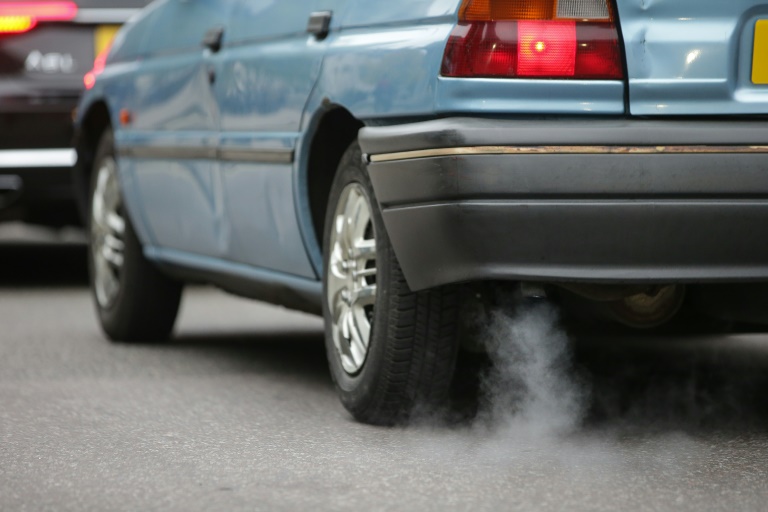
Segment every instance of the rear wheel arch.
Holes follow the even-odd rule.
[[[299,181],[300,205],[306,205],[303,212],[299,212],[306,232],[305,239],[314,266],[319,273],[322,267],[322,250],[324,226],[331,187],[341,159],[350,144],[356,139],[359,130],[364,124],[342,106],[332,106],[316,116],[308,133],[306,159]]]
[[[76,143],[78,159],[74,169],[73,178],[78,209],[84,222],[88,223],[90,198],[91,174],[98,147],[105,130],[111,127],[111,118],[109,108],[104,100],[96,102],[90,106],[81,123]]]

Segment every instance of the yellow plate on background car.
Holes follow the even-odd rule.
[[[755,26],[755,30],[753,47],[752,80],[753,84],[768,84],[768,20],[758,20]]]
[[[97,27],[94,33],[94,55],[98,56],[111,42],[121,25],[104,25]]]

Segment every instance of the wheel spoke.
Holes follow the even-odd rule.
[[[360,206],[360,194],[355,190],[350,192],[344,213],[344,229],[342,238],[347,248],[349,249],[353,247],[354,243],[353,234],[354,236],[354,220],[357,215],[357,211]]]
[[[116,252],[120,252],[121,253],[124,249],[124,244],[122,240],[111,234],[107,234],[104,238],[104,244],[112,250]]]
[[[113,211],[106,215],[106,224],[110,229],[114,233],[118,235],[123,235],[125,231],[125,223],[124,219],[120,215]]]
[[[92,211],[92,223],[93,227],[101,231],[105,231],[108,229],[103,201],[101,197],[97,196],[93,198]]]
[[[350,228],[353,239],[360,239],[364,236],[365,230],[370,220],[370,212],[367,206],[367,199],[361,194],[359,194],[356,200],[353,215],[350,220],[351,222]]]
[[[341,339],[344,343],[346,347],[341,348],[343,352],[347,352],[343,348],[346,348],[348,346],[351,335],[350,330],[350,320],[351,312],[348,306],[344,304],[341,311],[342,311],[340,316],[339,321]]]
[[[113,266],[118,268],[122,267],[124,260],[122,255],[105,244],[102,247],[101,251],[101,255],[104,259],[107,262]]]
[[[348,250],[348,241],[346,235],[346,223],[343,215],[337,215],[334,224],[334,239],[335,241],[332,247],[334,251],[338,248],[341,253],[339,257],[341,258],[341,254],[345,254]]]
[[[358,333],[361,345],[367,350],[370,338],[371,327],[364,308],[356,307],[352,309],[352,315],[354,328],[354,332]]]
[[[361,365],[364,361],[367,351],[367,339],[360,330],[357,319],[357,316],[351,310],[348,319],[348,328],[350,335],[349,341],[350,343],[350,354],[353,360],[356,365]]]

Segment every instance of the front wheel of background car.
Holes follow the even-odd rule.
[[[91,289],[101,327],[109,338],[115,341],[154,341],[166,339],[172,330],[179,307],[182,285],[164,275],[144,257],[142,247],[125,209],[120,185],[112,131],[108,129],[102,136],[97,150],[92,174],[90,195],[89,242],[89,265]]]
[[[326,347],[331,373],[342,402],[355,418],[366,423],[388,425],[405,422],[418,408],[430,413],[447,400],[457,354],[457,292],[448,286],[414,293],[409,289],[389,240],[358,145],[354,142],[344,154],[332,185],[325,225],[324,244],[323,308],[324,312]]]

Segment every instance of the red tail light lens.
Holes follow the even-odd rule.
[[[0,34],[7,33],[21,33],[29,31],[36,26],[39,21],[66,21],[75,18],[78,8],[74,2],[2,2],[0,6]]]
[[[518,26],[517,51],[518,55],[517,73],[521,76],[545,76],[571,76],[575,75],[576,53],[576,27],[573,21],[558,22],[540,21],[519,21]]]
[[[441,70],[442,76],[455,77],[583,79],[622,79],[623,73],[618,36],[606,0],[586,0],[595,19],[570,19],[574,10],[579,14],[588,14],[577,0],[518,1],[506,0],[469,0],[463,5],[460,17],[465,19],[456,26],[447,43]],[[524,18],[515,20],[503,19],[509,17]],[[537,16],[548,19],[530,19]],[[479,20],[484,17],[493,19]]]

